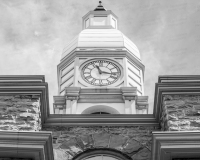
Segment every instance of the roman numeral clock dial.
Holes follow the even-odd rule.
[[[114,83],[119,79],[121,75],[121,71],[119,67],[114,63],[112,61],[106,60],[93,60],[84,65],[84,66],[82,69],[82,76],[84,80],[88,83],[92,85],[101,86],[105,86],[110,85]]]

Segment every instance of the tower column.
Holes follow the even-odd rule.
[[[77,106],[77,101],[79,98],[80,87],[67,87],[65,93],[66,91],[66,114],[76,114]]]
[[[135,102],[136,104],[137,91],[137,87],[121,87],[121,89],[124,101],[125,101],[125,109],[124,107],[125,111],[125,114],[136,114],[136,107]]]

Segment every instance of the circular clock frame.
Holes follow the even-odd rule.
[[[102,58],[94,58],[96,59],[92,59],[88,60],[82,64],[80,68],[81,76],[84,81],[87,85],[94,86],[101,86],[99,87],[106,86],[111,86],[119,84],[120,81],[121,83],[122,75],[122,69],[121,65],[116,62],[116,61],[112,59]]]

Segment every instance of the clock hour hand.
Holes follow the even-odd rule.
[[[96,65],[97,70],[98,68],[99,74],[102,74],[102,72],[99,67],[99,66]]]
[[[111,74],[111,73],[103,71],[102,72],[102,73],[107,74]]]

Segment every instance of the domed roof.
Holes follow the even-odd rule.
[[[79,48],[98,49],[121,49],[125,49],[139,59],[140,59],[140,54],[138,49],[136,45],[123,34],[123,33],[116,29],[84,29],[86,30],[82,30],[77,37],[76,37],[64,48],[61,60],[62,59],[68,54],[74,50]]]

